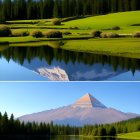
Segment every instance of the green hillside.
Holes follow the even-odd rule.
[[[57,29],[63,31],[69,31],[73,33],[90,33],[92,29],[93,30],[95,29],[102,30],[106,30],[104,31],[109,32],[126,33],[133,33],[139,31],[140,31],[140,11],[131,11],[129,12],[122,12],[104,15],[95,16],[79,19],[63,22],[61,26],[52,25],[51,19],[46,19],[40,20],[42,19],[34,20],[19,20],[9,21],[9,23],[14,23],[16,24],[11,24],[10,27],[11,29],[22,30],[20,29],[24,30],[26,29],[23,29],[28,27],[28,31],[32,31],[32,30],[37,28],[38,29],[40,28],[41,31],[45,31],[47,29]],[[117,26],[121,27],[121,30],[110,30],[110,29],[115,26]],[[40,23],[32,24],[27,24],[29,22],[36,22],[36,21]],[[21,22],[26,23],[26,24],[21,24]],[[77,27],[79,28],[74,28]],[[70,29],[73,28],[72,30]],[[134,25],[136,26],[133,26]]]
[[[140,130],[139,132],[134,132],[125,134],[121,134],[117,136],[120,138],[131,139],[140,139]]]
[[[130,12],[121,12],[112,14],[97,16],[90,17],[82,19],[74,20],[67,22],[64,23],[66,27],[78,27],[84,29],[108,29],[113,27],[114,26],[119,26],[121,27],[123,32],[130,32],[134,30],[138,31],[139,29],[140,31],[140,11],[134,11]],[[135,24],[139,24],[139,26],[131,26]]]

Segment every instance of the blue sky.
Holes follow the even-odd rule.
[[[16,63],[12,60],[11,59],[8,63],[4,58],[1,58],[0,61],[0,80],[5,81],[5,80],[7,81],[11,80],[9,81],[20,81],[18,80],[23,81],[29,80],[32,81],[30,80],[37,81],[44,81],[49,80],[45,77],[42,77],[37,74],[34,72],[26,68],[21,66],[20,64]]]
[[[0,110],[2,113],[7,110],[8,114],[15,113],[13,114],[17,117],[22,115],[45,110],[52,109],[71,104],[73,103],[87,92],[90,93],[108,107],[116,108],[117,109],[126,112],[131,112],[140,114],[140,83],[132,82],[131,83],[127,82],[126,83],[120,82],[13,82],[1,82],[0,85]]]

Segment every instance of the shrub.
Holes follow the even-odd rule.
[[[101,33],[100,36],[102,38],[107,38],[107,33]]]
[[[62,38],[63,36],[62,37],[62,32],[54,30],[50,30],[50,31],[44,33],[44,36],[48,38]]]
[[[71,35],[72,33],[68,31],[62,33],[65,35]]]
[[[120,36],[118,34],[114,33],[108,33],[107,36],[109,38],[118,38]]]
[[[29,32],[25,31],[13,31],[12,34],[12,36],[16,37],[23,36],[28,36],[29,34]]]
[[[69,29],[73,29],[78,30],[79,28],[75,26],[76,27],[69,27]]]
[[[61,25],[61,20],[57,18],[56,18],[52,20],[52,24],[55,25]]]
[[[0,25],[0,37],[7,37],[11,35],[11,31],[9,27],[6,25]]]
[[[21,33],[16,31],[12,31],[12,36],[15,37],[21,36]]]
[[[29,32],[27,31],[23,31],[22,34],[22,36],[29,36]]]
[[[140,37],[140,32],[137,32],[133,34],[133,37],[137,38]]]
[[[74,27],[72,28],[74,29],[78,29],[80,28],[76,26]]]
[[[120,30],[120,27],[119,26],[116,26],[112,27],[112,30]]]
[[[37,24],[41,21],[31,21],[32,24]]]
[[[103,32],[96,30],[94,32],[93,30],[91,34],[92,36],[93,37],[100,37],[100,34]]]
[[[35,30],[31,32],[31,36],[38,38],[43,36],[42,32],[38,30]]]

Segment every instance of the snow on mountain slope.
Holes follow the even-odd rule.
[[[39,74],[45,77],[47,77],[51,80],[56,81],[69,81],[69,80],[68,76],[64,70],[58,67],[55,67],[51,69],[47,68],[38,68],[37,71]]]

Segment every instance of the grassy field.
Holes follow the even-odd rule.
[[[131,26],[133,25],[140,24],[140,11],[133,11],[131,12],[123,12],[111,14],[99,16],[90,17],[82,19],[75,20],[67,22],[64,23],[65,28],[66,27],[70,27],[77,26],[81,29],[99,29],[97,30],[109,29],[113,27],[113,26],[117,26],[121,27],[121,30],[117,32],[124,33],[132,33],[132,32],[140,30],[140,26]]]
[[[135,58],[140,58],[140,39],[134,38],[122,38],[120,39],[98,39],[80,40],[70,40],[65,42],[65,43],[61,48],[69,50],[79,51],[86,52],[102,54],[118,56],[128,57]]]
[[[105,15],[88,17],[80,19],[73,20],[65,22],[62,22],[62,25],[56,26],[57,25],[52,25],[52,19],[34,20],[24,20],[8,21],[10,27],[13,32],[16,31],[20,32],[22,31],[26,31],[31,32],[34,30],[39,30],[43,32],[53,29],[62,31],[63,33],[68,31],[72,33],[69,35],[63,35],[63,39],[59,39],[37,38],[33,38],[32,36],[20,37],[0,37],[0,43],[3,42],[9,42],[11,47],[12,46],[40,46],[50,44],[48,45],[53,44],[52,47],[57,47],[56,43],[51,43],[47,41],[55,41],[53,40],[62,41],[64,45],[60,47],[63,49],[78,51],[87,52],[103,54],[111,55],[128,57],[135,58],[140,58],[140,39],[138,38],[129,37],[123,38],[115,38],[117,39],[109,38],[104,39],[102,38],[90,39],[92,30],[101,30],[105,32],[113,32],[121,34],[132,34],[135,32],[140,31],[140,11],[132,11],[130,12],[123,12]],[[112,30],[111,28],[115,26],[118,26],[122,29],[118,30]]]
[[[3,42],[8,41],[10,43],[22,43],[29,42],[38,41],[38,39],[36,38],[31,37],[33,36],[27,36],[25,37],[0,37],[0,43]]]
[[[111,14],[96,16],[73,20],[66,22],[62,22],[62,25],[58,26],[52,25],[52,19],[34,20],[30,21],[32,20],[14,21],[9,21],[9,23],[15,23],[10,25],[10,26],[13,30],[18,29],[27,29],[30,31],[34,30],[35,29],[39,29],[43,31],[47,30],[48,29],[58,29],[62,31],[63,31],[67,30],[72,32],[73,33],[90,33],[92,29],[93,30],[97,29],[98,30],[103,30],[107,32],[111,32],[122,33],[133,33],[137,31],[140,31],[140,11],[133,11],[129,12],[123,12]],[[110,29],[115,26],[117,26],[121,27],[121,30],[115,31]],[[21,22],[25,22],[26,23],[31,22],[35,23],[34,22],[37,24],[18,24]],[[75,28],[73,27],[78,27],[78,29],[72,29],[70,28]],[[125,16],[125,20],[124,18]],[[136,26],[137,25],[139,26]]]
[[[129,139],[140,139],[140,132],[133,132],[131,133],[130,133],[118,135],[118,138]]]

